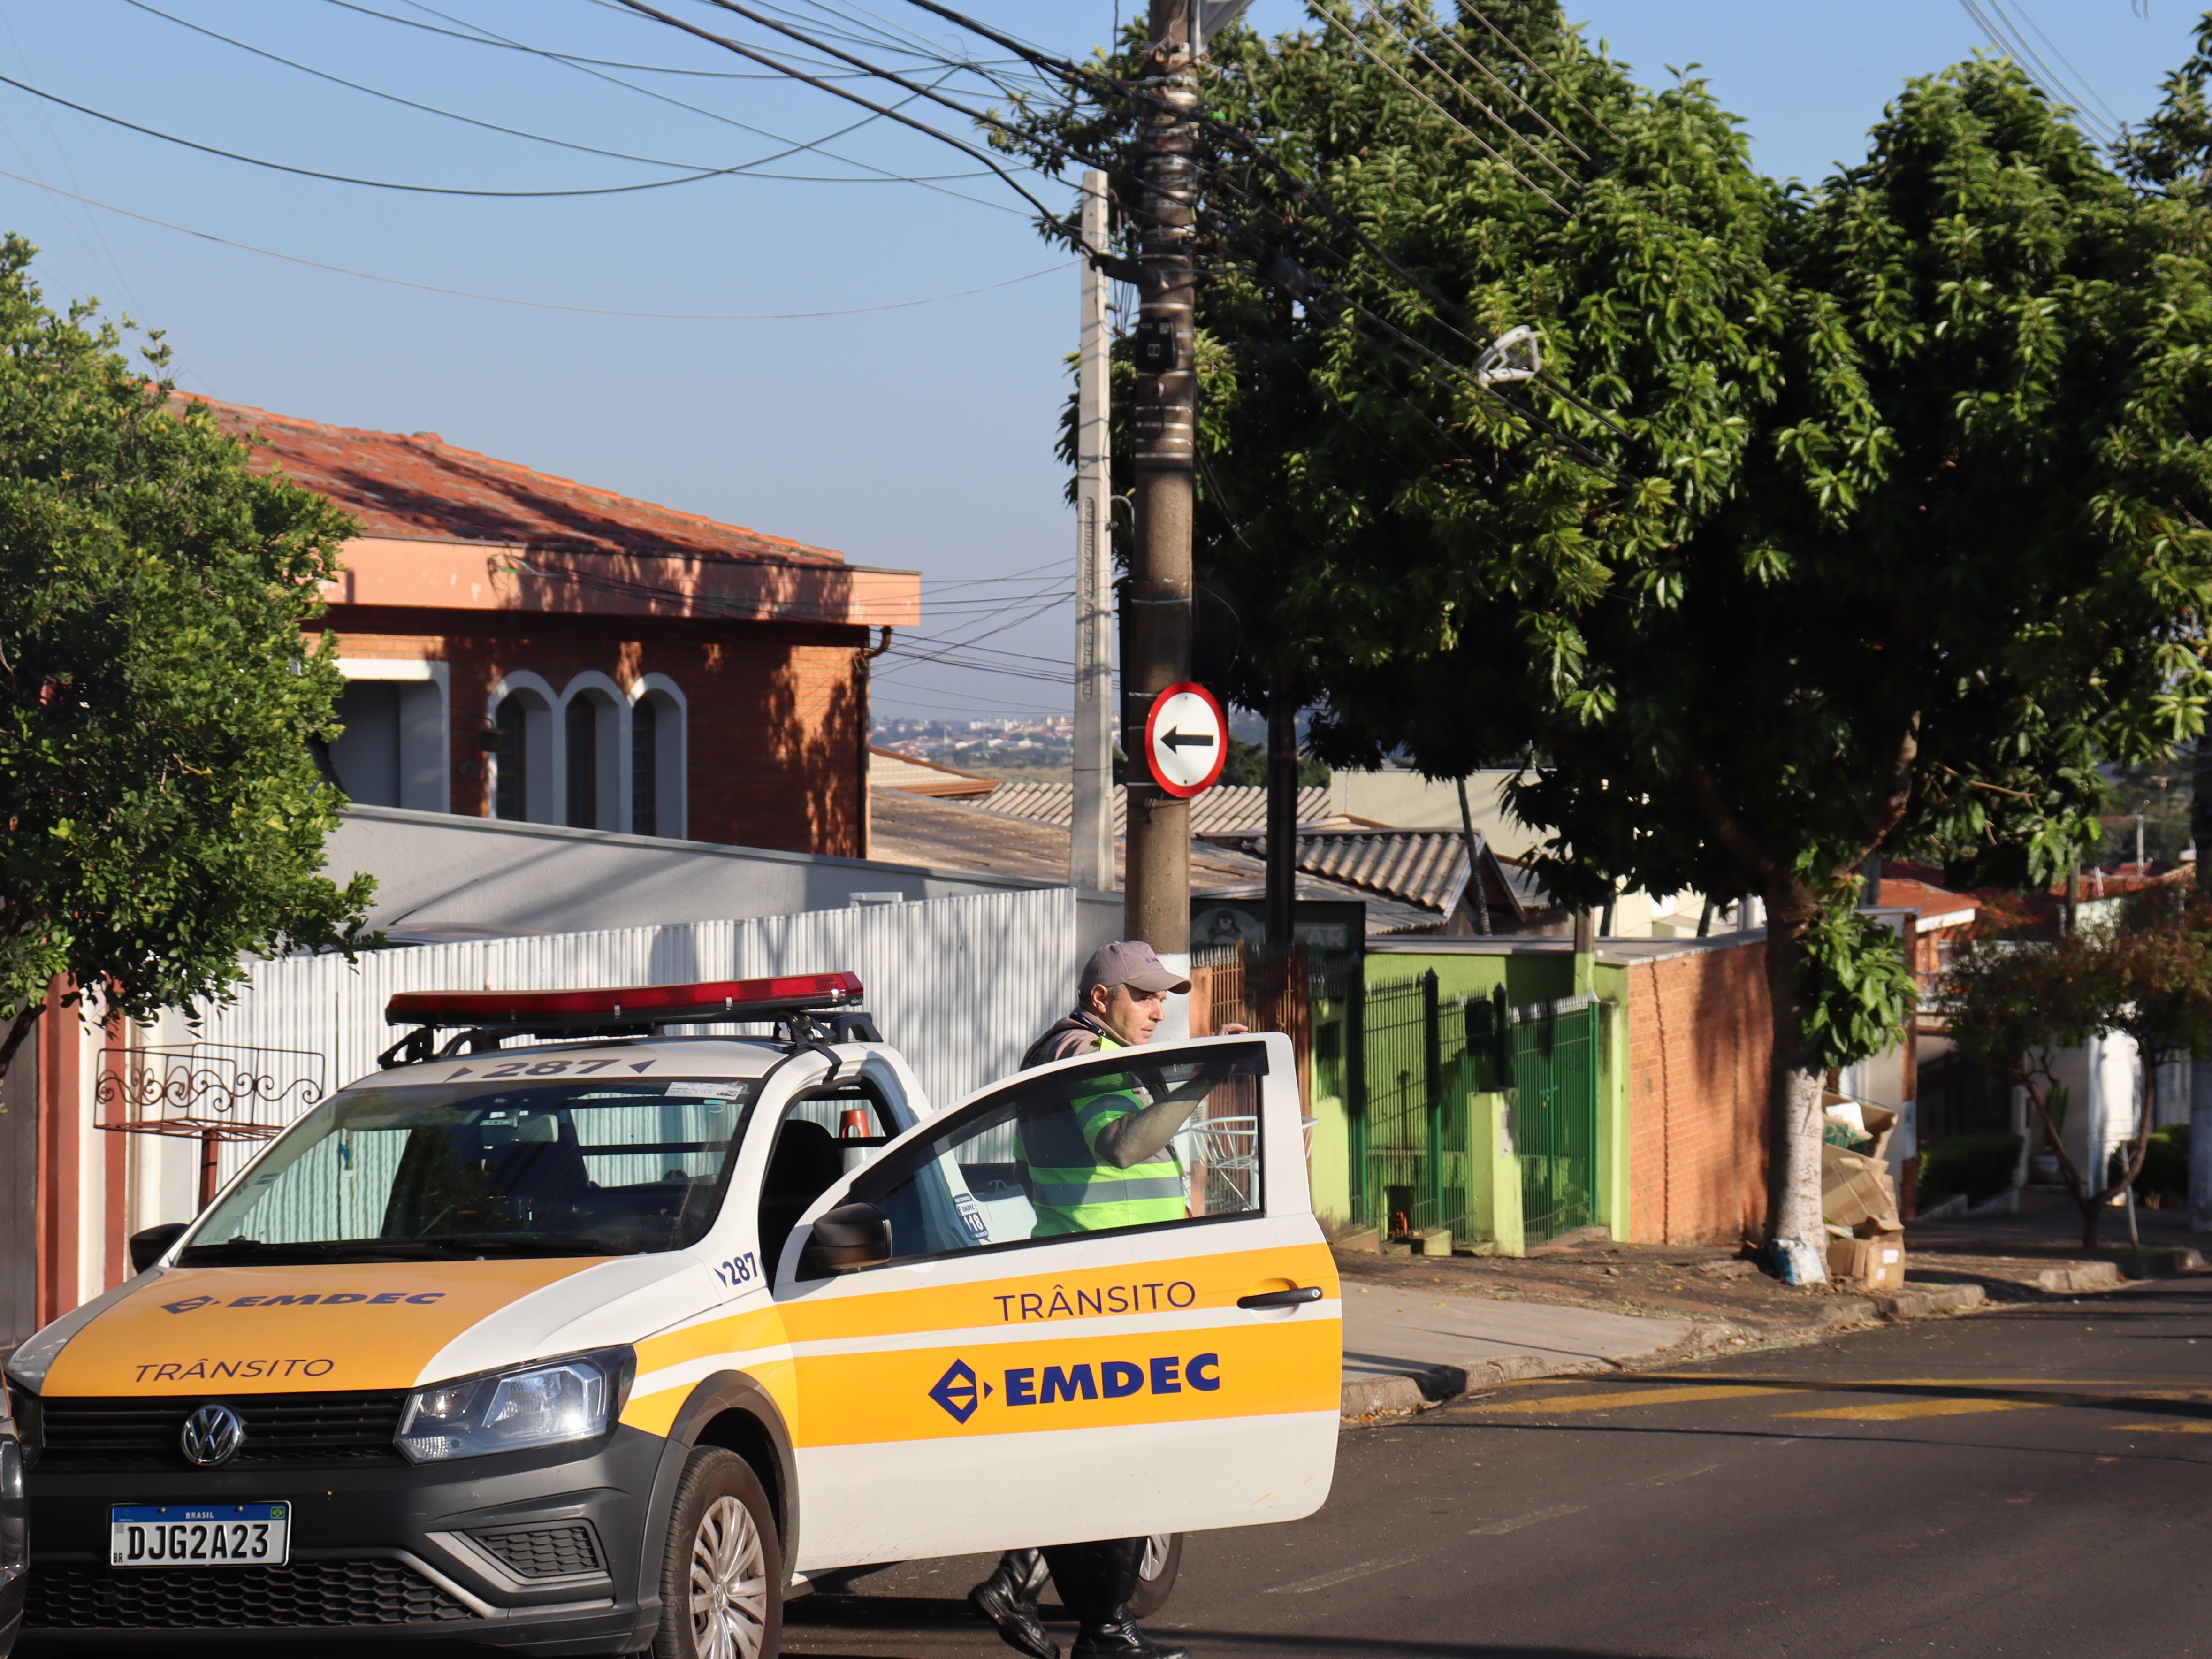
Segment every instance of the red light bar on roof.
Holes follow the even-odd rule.
[[[767,1019],[779,1014],[851,1006],[860,1000],[863,991],[858,976],[849,971],[678,985],[544,991],[432,991],[397,994],[387,1003],[386,1022],[431,1027],[504,1027],[537,1030],[617,1026],[722,1023]]]

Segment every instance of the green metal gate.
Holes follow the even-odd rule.
[[[1510,1025],[1513,1064],[1511,1133],[1522,1173],[1523,1235],[1531,1244],[1596,1222],[1598,1007],[1586,1006],[1571,1010],[1522,1010]]]
[[[1439,996],[1436,975],[1431,971],[1416,981],[1366,988],[1362,1012],[1362,1109],[1354,1113],[1355,1218],[1394,1236],[1441,1228],[1463,1232],[1469,1204],[1468,1088],[1465,1028],[1457,1000],[1447,1005]]]
[[[1469,1096],[1478,1092],[1507,1092],[1513,1148],[1521,1160],[1524,1237],[1531,1244],[1595,1222],[1598,1008],[1586,1002],[1511,1010],[1500,990],[1489,997],[1443,999],[1432,971],[1414,981],[1367,987],[1346,1031],[1358,1075],[1349,1077],[1355,1220],[1395,1237],[1441,1228],[1466,1234],[1471,1194]]]

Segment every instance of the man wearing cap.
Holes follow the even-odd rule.
[[[1021,1134],[1039,1237],[1185,1218],[1189,1214],[1182,1173],[1169,1146],[1205,1093],[1141,1096],[1126,1074],[1109,1073],[1072,1097],[1066,1110],[1023,1122]],[[1139,1628],[1126,1605],[1138,1588],[1147,1540],[1142,1537],[1007,1552],[990,1577],[969,1593],[969,1603],[1016,1649],[1037,1659],[1060,1659],[1060,1650],[1043,1625],[1037,1601],[1048,1577],[1058,1585],[1062,1602],[1081,1622],[1073,1659],[1188,1659],[1187,1650],[1160,1647]],[[1188,994],[1190,982],[1167,968],[1147,943],[1124,939],[1099,947],[1082,969],[1076,1010],[1054,1024],[1023,1057],[1024,1070],[1092,1053],[1148,1044],[1164,1015],[1167,995]]]

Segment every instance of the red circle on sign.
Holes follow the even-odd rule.
[[[1221,703],[1206,687],[1194,681],[1171,684],[1154,696],[1146,717],[1144,752],[1146,768],[1158,787],[1172,796],[1188,799],[1216,783],[1225,763],[1227,750],[1227,720]],[[1210,714],[1213,730],[1210,735],[1212,753],[1210,766],[1195,781],[1180,782],[1162,776],[1152,761],[1161,714],[1176,698],[1187,696],[1200,700]]]

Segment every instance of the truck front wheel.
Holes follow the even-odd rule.
[[[721,1447],[704,1447],[692,1452],[678,1485],[664,1559],[661,1623],[653,1649],[653,1659],[775,1659],[779,1651],[785,1576],[774,1515],[759,1480],[745,1460]]]

